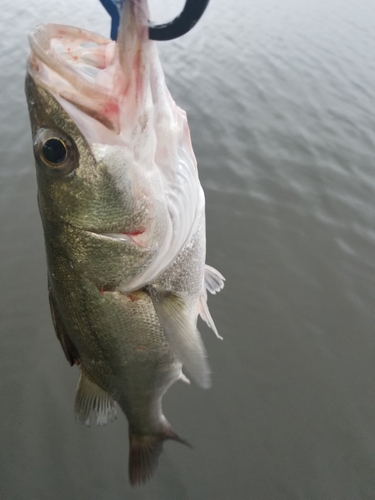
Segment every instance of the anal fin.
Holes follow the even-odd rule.
[[[92,414],[96,415],[96,421],[97,425],[103,425],[116,419],[116,404],[113,398],[105,391],[97,385],[81,366],[81,373],[77,388],[75,403],[75,411],[77,419],[81,422],[90,425],[91,417]]]
[[[181,362],[199,386],[206,388],[210,388],[210,371],[204,346],[199,332],[196,327],[196,318],[189,312],[184,300],[179,296],[171,292],[160,291],[154,286],[147,287],[161,325],[166,335],[172,349],[176,356]]]

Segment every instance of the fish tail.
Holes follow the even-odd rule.
[[[129,463],[129,479],[132,486],[135,486],[147,482],[151,477],[155,471],[158,464],[158,460],[162,450],[164,441],[169,439],[177,441],[190,447],[192,446],[188,442],[181,438],[170,429],[168,429],[158,434],[146,435],[141,435],[134,433],[130,430],[129,435],[130,442]]]

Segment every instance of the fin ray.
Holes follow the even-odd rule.
[[[130,431],[129,434],[130,445],[129,456],[129,480],[132,486],[138,485],[147,482],[151,477],[153,475],[158,464],[159,457],[162,451],[164,441],[170,439],[181,443],[191,447],[191,445],[186,441],[182,439],[170,429],[168,422],[168,426],[159,433],[150,435],[139,435]]]
[[[164,437],[158,436],[141,436],[130,434],[129,468],[129,479],[132,486],[147,482],[153,474],[158,464],[158,460],[163,448]]]
[[[199,299],[198,306],[198,312],[203,320],[204,320],[209,327],[213,330],[215,334],[218,339],[223,340],[223,337],[220,336],[217,329],[213,319],[210,313],[207,303],[207,296],[202,293]]]
[[[90,425],[91,417],[93,413],[96,415],[96,421],[97,425],[103,425],[116,419],[116,403],[110,395],[96,384],[81,366],[81,373],[77,388],[75,403],[75,411],[77,419],[81,422]]]
[[[167,337],[173,351],[199,386],[206,388],[210,387],[210,371],[206,357],[206,352],[199,332],[196,327],[195,319],[189,312],[184,300],[179,296],[170,292],[159,291],[154,287],[148,287],[148,289],[161,325]]]
[[[214,332],[217,338],[222,339],[222,338],[219,334],[215,324],[209,310],[207,303],[207,289],[211,294],[215,294],[218,292],[224,287],[224,283],[225,279],[221,273],[214,268],[206,264],[205,266],[202,292],[201,293],[198,304],[198,312],[202,318],[206,323]]]
[[[224,284],[225,278],[219,271],[212,267],[206,264],[204,274],[204,286],[211,294],[215,294],[224,288]]]

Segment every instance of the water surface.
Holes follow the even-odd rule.
[[[109,19],[98,2],[83,0],[78,9],[72,0],[55,4],[5,1],[1,14],[0,171],[0,348],[1,420],[0,500],[114,500],[123,499],[162,500],[242,499],[261,500],[351,500],[375,498],[375,159],[375,61],[374,57],[375,9],[371,0],[285,0],[211,0],[209,9],[197,27],[182,39],[159,45],[171,93],[187,112],[207,203],[208,263],[218,268],[227,278],[225,290],[210,300],[210,309],[224,341],[220,343],[208,329],[201,325],[213,373],[213,388],[208,391],[178,383],[166,395],[163,409],[176,431],[193,443],[193,451],[174,443],[167,443],[155,479],[143,488],[130,489],[127,478],[127,423],[122,415],[110,427],[84,428],[74,422],[73,404],[78,372],[68,365],[54,333],[48,308],[44,246],[36,199],[36,182],[23,84],[28,32],[41,22],[61,22],[109,34]],[[153,19],[164,20],[177,12],[184,1],[151,0]]]

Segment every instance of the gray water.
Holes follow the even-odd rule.
[[[227,279],[224,291],[209,300],[210,309],[224,341],[219,341],[205,326],[201,326],[213,373],[213,388],[208,391],[178,383],[164,397],[164,412],[176,431],[193,443],[193,451],[176,443],[167,443],[154,479],[146,487],[130,489],[127,478],[127,424],[123,416],[107,427],[87,428],[74,423],[73,406],[78,370],[69,367],[53,331],[47,300],[44,246],[36,199],[36,184],[23,83],[27,44],[26,34],[41,22],[63,22],[109,35],[109,19],[97,0],[53,2],[2,1],[0,19],[0,148],[0,294],[0,500],[212,500],[242,499],[259,500],[342,500],[375,499],[375,112],[375,3],[371,0],[212,0],[201,23],[183,39],[159,45],[170,90],[178,103],[187,110],[207,205],[208,263],[218,268]],[[177,13],[183,1],[151,0],[153,17],[162,21]]]

